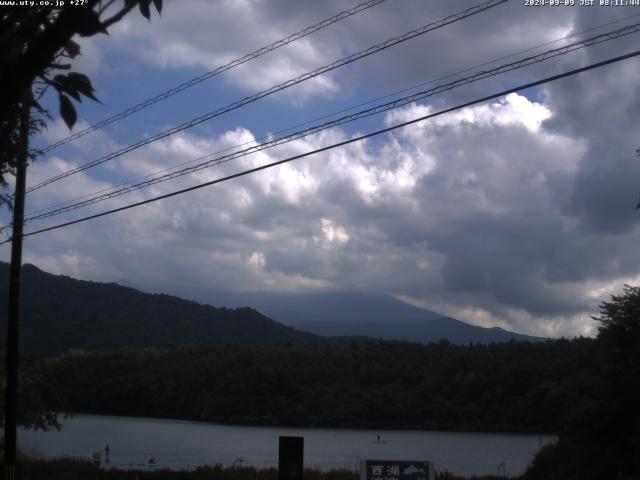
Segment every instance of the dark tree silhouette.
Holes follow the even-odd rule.
[[[593,318],[600,322],[598,340],[604,353],[602,376],[603,399],[600,405],[600,414],[604,420],[602,424],[603,429],[602,436],[606,438],[609,451],[618,464],[620,473],[631,475],[640,475],[640,381],[640,287],[626,285],[622,295],[612,297],[611,301],[601,303],[601,316]]]
[[[595,353],[598,357],[598,369],[595,373],[591,395],[574,409],[574,413],[565,426],[557,444],[542,450],[535,460],[527,478],[550,480],[558,479],[567,480],[577,479],[585,480],[609,478],[620,480],[640,478],[640,400],[640,287],[626,285],[622,295],[613,295],[610,301],[601,303],[601,315],[593,318],[600,323]]]
[[[96,100],[91,82],[87,76],[81,73],[69,71],[70,65],[65,61],[80,55],[80,46],[72,39],[76,35],[88,37],[101,33],[107,35],[107,29],[120,20],[136,6],[145,17],[150,19],[150,6],[152,2],[160,14],[163,0],[88,0],[81,6],[69,5],[59,8],[47,6],[26,6],[3,7],[0,11],[0,98],[0,187],[7,187],[6,174],[14,175],[20,148],[19,119],[24,107],[32,109],[32,118],[30,124],[30,134],[43,128],[51,116],[37,101],[49,87],[55,89],[59,97],[60,115],[71,129],[78,117],[71,98],[79,102],[83,96]],[[11,197],[2,194],[0,200],[8,201]],[[34,152],[30,152],[30,158],[34,159]]]
[[[69,71],[71,67],[66,61],[80,55],[80,46],[72,38],[77,35],[88,37],[101,33],[107,34],[107,29],[137,6],[148,20],[152,1],[159,14],[162,8],[162,0],[81,0],[81,5],[68,3],[58,9],[48,5],[26,5],[4,6],[0,13],[0,189],[7,186],[6,175],[17,175],[13,232],[11,284],[15,286],[10,292],[7,338],[5,417],[5,451],[9,472],[15,465],[15,439],[16,413],[22,425],[41,427],[55,426],[55,416],[46,412],[36,396],[25,394],[24,386],[43,386],[47,383],[24,377],[19,379],[17,366],[18,350],[17,333],[18,329],[22,223],[25,176],[27,163],[38,155],[29,149],[29,137],[46,126],[46,122],[51,119],[50,113],[37,102],[48,89],[53,88],[58,94],[60,114],[70,130],[78,118],[72,99],[80,103],[82,96],[97,101],[91,81],[82,73]],[[0,192],[0,203],[6,203],[13,209],[13,197]],[[17,396],[21,397],[21,406],[17,409]]]

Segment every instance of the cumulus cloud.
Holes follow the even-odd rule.
[[[292,11],[286,2],[275,2],[269,5],[256,1],[224,1],[212,8],[211,2],[201,0],[190,1],[187,9],[181,2],[167,3],[162,19],[155,19],[152,25],[138,16],[131,15],[114,27],[114,33],[118,36],[117,48],[129,49],[133,43],[135,54],[146,63],[164,69],[172,69],[184,67],[199,67],[212,70],[283,38],[344,9],[338,2],[334,3],[335,12],[324,6]],[[278,55],[271,55],[233,69],[223,75],[227,83],[249,91],[263,90],[312,70],[340,57],[341,47],[316,37],[314,41],[304,38],[279,50]],[[292,90],[292,99],[298,103],[316,94],[326,96],[335,93],[338,88],[333,73],[312,80]]]
[[[640,111],[640,94],[631,85],[640,73],[637,61],[586,74],[429,120],[371,139],[123,213],[29,239],[25,258],[50,270],[87,279],[124,281],[170,292],[175,288],[208,287],[235,290],[305,291],[319,289],[355,289],[392,294],[408,302],[483,326],[499,326],[528,333],[557,336],[595,333],[589,316],[625,283],[639,282],[638,215],[633,209],[639,190],[640,164],[633,155],[639,139],[631,126]],[[357,91],[399,88],[616,19],[613,10],[571,8],[523,10],[522,4],[510,4],[421,38],[308,86],[291,113],[313,99],[344,94],[354,103],[365,100]],[[221,2],[214,12],[207,2],[169,3],[164,15],[150,24],[134,15],[114,28],[111,52],[172,72],[185,67],[211,68],[345,8],[341,2],[316,2],[301,10],[286,2]],[[467,2],[444,2],[425,5],[415,2],[387,3],[293,47],[227,75],[224,80],[246,90],[254,90],[469,6]],[[584,51],[388,113],[382,120],[330,130],[182,177],[88,209],[96,212],[217,178],[345,140],[382,123],[389,126],[433,112],[464,99],[594,61],[620,51],[618,44]],[[255,143],[260,134],[278,129],[272,117],[259,124],[250,112],[219,127],[181,132],[113,162],[109,170],[87,171],[57,189],[44,189],[30,199],[32,209],[102,189],[128,178],[140,177],[212,154]],[[116,131],[41,161],[30,173],[30,183],[58,173],[124,141]],[[63,133],[62,124],[54,124],[47,134],[51,142]],[[170,124],[170,109],[160,121]]]
[[[257,174],[239,181],[139,209],[104,222],[110,241],[101,243],[101,254],[92,253],[92,227],[81,226],[82,236],[66,236],[67,251],[60,258],[92,257],[87,267],[94,274],[102,257],[109,273],[116,269],[123,275],[163,284],[163,272],[174,272],[169,284],[213,284],[235,289],[365,288],[393,293],[410,301],[472,322],[546,334],[590,333],[585,315],[609,290],[602,286],[629,276],[640,263],[640,255],[619,253],[615,263],[607,252],[627,239],[583,235],[566,209],[567,194],[585,151],[585,141],[544,129],[544,122],[555,114],[547,107],[514,93],[505,99],[402,129],[378,145],[363,143]],[[186,134],[155,144],[147,154],[147,162],[171,150],[199,155],[206,150],[253,139],[247,130],[228,131],[213,141]],[[193,179],[202,180],[242,166],[252,166],[312,148],[309,139],[293,142],[280,152],[265,152],[220,169],[197,173]],[[386,116],[389,124],[424,114],[430,107],[414,105]],[[49,254],[42,255],[45,265],[80,273],[78,263],[52,262]],[[55,157],[39,175],[46,176],[70,166]],[[315,142],[333,143],[346,137],[344,133],[335,131],[322,134]],[[140,175],[150,167],[143,158],[132,171]],[[77,182],[78,194],[99,186]],[[161,184],[155,193],[170,191],[177,185]],[[84,246],[71,238],[83,238]]]

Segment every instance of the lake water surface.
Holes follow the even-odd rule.
[[[123,468],[144,468],[151,457],[161,466],[176,469],[192,469],[199,465],[220,463],[226,465],[236,464],[260,467],[278,467],[278,437],[282,435],[304,436],[304,466],[324,469],[356,469],[358,459],[431,460],[439,471],[446,470],[463,475],[495,474],[504,461],[508,475],[516,475],[522,473],[541,446],[555,440],[552,436],[419,431],[287,428],[230,426],[174,420],[86,415],[81,415],[64,421],[64,429],[59,432],[46,432],[20,431],[18,435],[19,446],[47,458],[62,456],[90,458],[93,452],[99,452],[104,456],[106,444],[111,448],[111,465]],[[377,444],[378,434],[382,441]]]

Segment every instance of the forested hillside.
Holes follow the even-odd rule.
[[[533,341],[541,339],[499,329],[475,326],[405,304],[390,296],[361,294],[350,292],[330,292],[311,294],[236,294],[231,305],[239,308],[220,308],[164,294],[153,294],[116,284],[76,280],[67,276],[53,275],[28,264],[23,267],[21,351],[33,353],[58,354],[70,348],[105,350],[126,346],[150,346],[166,343],[193,346],[209,346],[228,343],[247,345],[321,342],[323,337],[346,337],[355,336],[428,343],[445,339],[456,344],[504,342],[511,339]],[[4,348],[5,322],[7,294],[8,264],[0,262],[0,349]],[[331,342],[341,342],[345,339],[335,338]],[[246,306],[259,307],[260,312]]]
[[[455,346],[444,342],[427,346],[400,342],[354,343],[342,346],[315,345],[309,346],[218,347],[205,349],[171,348],[128,349],[114,352],[71,351],[59,357],[39,360],[29,366],[63,393],[63,402],[70,411],[79,412],[188,419],[244,424],[429,429],[496,430],[507,431],[554,431],[581,404],[588,401],[598,363],[594,340],[581,340],[496,344],[488,346]]]
[[[27,353],[59,354],[70,348],[105,350],[125,346],[146,346],[167,343],[196,346],[232,343],[249,345],[321,341],[320,337],[298,331],[273,321],[251,308],[228,309],[209,306],[167,295],[145,293],[119,285],[76,280],[69,277],[51,275],[27,263],[23,268],[21,350]],[[5,348],[8,264],[0,262],[0,350]]]

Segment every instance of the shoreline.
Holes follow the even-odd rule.
[[[278,468],[259,468],[248,466],[237,466],[225,467],[219,464],[199,466],[192,470],[174,470],[162,469],[161,464],[158,468],[144,470],[138,469],[104,468],[98,467],[89,460],[69,457],[46,459],[37,459],[22,455],[18,463],[18,476],[23,480],[58,480],[62,477],[66,480],[85,480],[89,478],[115,480],[199,480],[213,478],[217,480],[278,480]],[[313,468],[304,468],[304,480],[360,480],[359,472],[342,469],[337,469],[324,471]],[[494,475],[476,476],[460,476],[452,474],[446,471],[436,471],[435,480],[497,480],[503,478]],[[523,477],[508,477],[516,480]]]
[[[214,422],[188,418],[177,418],[120,414],[114,414],[99,412],[79,412],[71,414],[58,413],[59,421],[68,418],[72,419],[76,417],[87,416],[133,419],[182,423],[188,423],[217,426],[232,427],[263,428],[301,429],[326,430],[349,430],[379,432],[377,431],[422,432],[453,433],[487,435],[496,434],[530,436],[557,437],[559,433],[539,430],[513,429],[500,428],[490,429],[459,428],[446,426],[441,427],[435,426],[415,427],[392,425],[366,426],[352,425],[317,425],[307,424],[303,425],[295,424],[284,424],[273,422],[248,422],[236,421],[230,422],[218,421]]]
[[[357,458],[388,458],[409,460],[424,459],[434,461],[435,466],[462,476],[495,474],[497,466],[506,460],[511,474],[523,474],[540,449],[555,442],[557,437],[526,434],[509,434],[478,432],[445,432],[406,430],[325,429],[231,426],[186,420],[81,414],[63,422],[62,432],[50,433],[24,431],[20,433],[20,445],[28,452],[33,448],[34,457],[52,459],[69,455],[89,460],[94,452],[105,453],[105,445],[111,445],[111,467],[149,470],[145,464],[151,458],[155,459],[161,468],[176,470],[194,468],[198,465],[250,466],[260,470],[278,466],[278,437],[287,436],[305,437],[305,467],[328,472],[336,469],[356,471]]]

